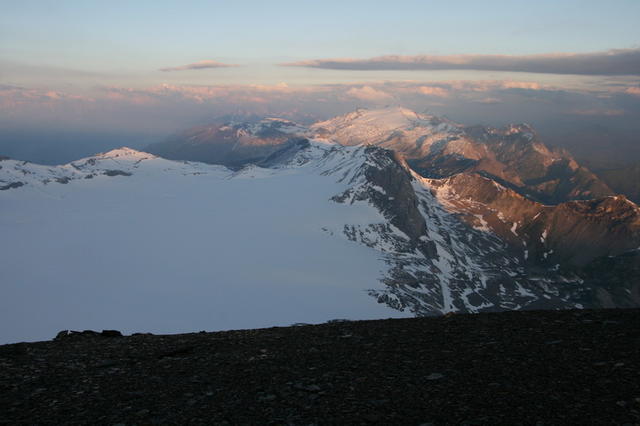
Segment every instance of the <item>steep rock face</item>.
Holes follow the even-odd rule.
[[[368,185],[351,188],[339,195],[332,197],[334,201],[340,202],[351,201],[349,202],[368,200],[395,226],[407,235],[412,243],[416,243],[421,236],[426,233],[426,224],[418,208],[419,204],[411,183],[412,179],[410,171],[402,159],[394,151],[369,147],[364,148],[364,155],[368,158],[362,167],[361,173]]]
[[[580,268],[598,257],[619,254],[640,246],[640,208],[622,196],[616,196],[584,201],[572,201],[553,206],[546,206],[523,197],[514,191],[478,174],[462,173],[446,179],[431,179],[425,180],[440,202],[451,211],[459,214],[471,226],[494,233],[510,245],[526,254],[528,261],[552,266],[557,264],[567,268]]]
[[[519,252],[512,249],[495,234],[474,228],[465,222],[458,213],[449,211],[434,195],[424,179],[410,171],[402,159],[390,151],[375,147],[358,147],[365,159],[359,166],[344,175],[341,168],[326,170],[327,175],[337,173],[350,186],[347,190],[333,197],[332,201],[349,204],[367,203],[376,207],[387,221],[364,226],[346,224],[342,230],[329,230],[332,234],[341,233],[351,240],[368,246],[381,252],[390,269],[383,279],[388,288],[369,292],[379,301],[400,310],[409,310],[418,315],[430,315],[452,311],[473,312],[509,309],[555,308],[563,306],[581,306],[584,291],[576,275],[563,275],[553,268],[547,270],[531,268]]]

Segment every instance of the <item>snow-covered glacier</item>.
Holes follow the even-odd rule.
[[[315,163],[280,169],[269,169],[251,166],[236,172],[221,166],[169,161],[133,150],[120,149],[62,166],[48,167],[9,160],[1,161],[0,180],[16,184],[14,188],[0,192],[0,282],[0,343],[51,338],[60,329],[119,329],[125,332],[166,333],[289,325],[298,322],[316,323],[338,318],[360,319],[408,316],[371,298],[367,292],[384,287],[380,280],[388,267],[375,250],[332,235],[326,230],[341,229],[345,222],[364,225],[385,220],[373,207],[365,204],[350,206],[330,201],[332,196],[345,190],[346,184],[322,173]],[[318,144],[317,150],[330,149]]]

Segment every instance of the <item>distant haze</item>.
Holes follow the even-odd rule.
[[[123,145],[143,147],[184,129],[228,115],[278,116],[308,123],[344,113],[359,107],[394,105],[445,116],[467,124],[501,125],[510,122],[529,122],[549,143],[568,147],[578,157],[610,164],[640,161],[640,39],[637,27],[640,2],[629,0],[606,2],[587,0],[549,1],[461,1],[452,6],[439,2],[410,0],[387,3],[325,1],[317,4],[285,0],[271,4],[257,1],[225,2],[150,0],[112,3],[36,0],[3,3],[0,19],[0,155],[47,163],[59,163]]]
[[[640,160],[640,147],[637,136],[640,132],[640,96],[629,90],[613,85],[590,89],[570,89],[533,81],[511,80],[473,81],[375,82],[334,85],[296,86],[281,85],[263,86],[163,86],[136,90],[102,89],[100,96],[90,100],[36,92],[21,95],[19,89],[4,89],[5,93],[13,90],[12,96],[25,98],[0,119],[0,155],[48,164],[59,164],[124,145],[139,149],[193,126],[209,123],[222,116],[275,116],[299,121],[306,124],[348,112],[359,107],[377,107],[387,105],[401,105],[416,111],[442,115],[464,124],[485,124],[499,126],[509,123],[527,122],[533,125],[547,143],[569,148],[579,160],[596,162],[599,167],[612,166]]]

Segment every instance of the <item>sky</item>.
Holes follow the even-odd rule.
[[[134,1],[57,1],[0,0],[0,150],[36,159],[28,152],[53,152],[65,140],[81,147],[83,138],[107,141],[115,134],[124,142],[141,145],[216,116],[241,112],[287,116],[304,121],[326,118],[356,108],[395,103],[448,116],[453,119],[497,125],[510,120],[532,122],[546,128],[568,128],[567,120],[581,126],[601,123],[629,146],[640,109],[640,2],[635,0],[591,1],[392,1]],[[549,119],[560,116],[565,120],[550,126]],[[38,143],[41,134],[57,135]],[[87,150],[103,146],[86,142]],[[549,137],[559,139],[557,130]]]

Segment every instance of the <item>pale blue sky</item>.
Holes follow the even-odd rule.
[[[586,52],[639,46],[640,0],[600,1],[575,0],[557,1],[396,1],[384,2],[362,1],[150,1],[62,1],[0,0],[0,60],[14,64],[114,73],[154,72],[161,67],[176,66],[207,59],[250,65],[271,63],[286,60],[334,57],[367,57],[386,54],[522,54],[560,52]]]

